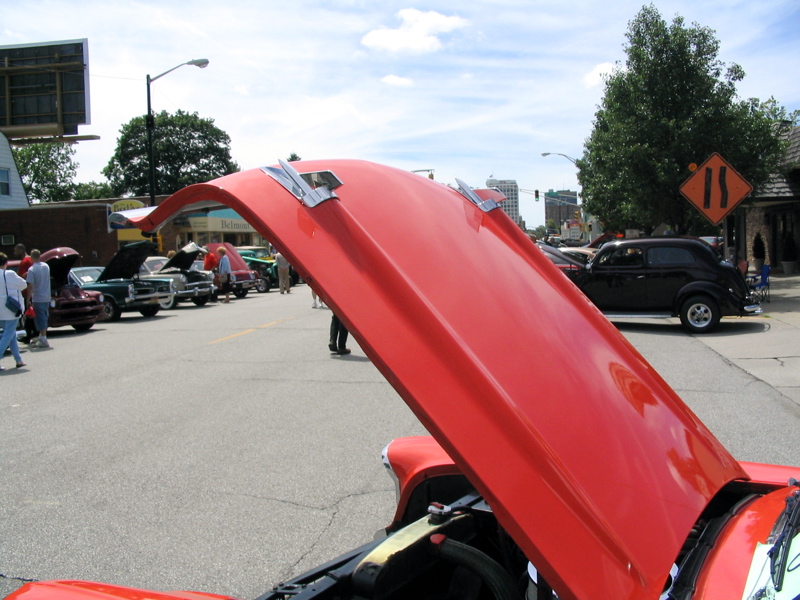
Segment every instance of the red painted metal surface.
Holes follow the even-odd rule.
[[[770,494],[758,498],[744,508],[728,523],[710,551],[704,563],[704,567],[698,580],[695,594],[696,598],[742,598],[757,543],[765,543],[778,516],[785,507],[785,499],[792,490],[784,487]],[[766,565],[767,573],[770,565]]]
[[[414,436],[394,439],[387,447],[387,456],[398,484],[399,496],[394,518],[394,522],[401,520],[405,512],[412,492],[419,484],[427,478],[444,475],[461,474],[462,472],[455,464],[453,460],[433,438],[428,436]]]
[[[8,600],[52,600],[56,597],[60,600],[207,600],[234,600],[232,597],[206,593],[175,591],[177,592],[162,592],[146,591],[128,587],[91,582],[64,580],[66,581],[47,581],[28,584],[8,596]]]
[[[232,207],[280,250],[344,321],[361,346],[446,451],[490,503],[500,522],[563,598],[657,599],[677,553],[700,512],[726,481],[747,478],[744,471],[644,359],[499,209],[486,213],[448,187],[410,173],[359,161],[310,161],[291,164],[301,172],[332,170],[343,183],[334,198],[309,209],[261,170],[246,171],[179,191],[137,224],[150,231],[183,210],[212,200]],[[581,367],[574,368],[575,340],[581,343]]]

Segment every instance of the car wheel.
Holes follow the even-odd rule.
[[[154,317],[159,311],[161,307],[159,305],[155,306],[151,306],[144,308],[139,311],[144,317]]]
[[[121,316],[121,312],[119,308],[115,302],[111,299],[105,299],[103,305],[103,312],[107,320],[112,321],[119,320]]]
[[[160,309],[167,310],[173,309],[177,303],[177,296],[173,295],[168,300],[160,301],[159,303]]]
[[[196,306],[203,306],[208,303],[209,299],[210,299],[210,295],[205,295],[207,296],[196,297],[198,298],[193,298],[192,301]]]
[[[89,330],[93,327],[94,323],[90,323],[88,324],[84,324],[74,325],[72,326],[75,330],[80,332]]]
[[[257,292],[261,293],[265,293],[270,291],[271,287],[270,281],[266,278],[263,277],[258,279],[256,287]]]
[[[240,299],[246,297],[247,293],[248,293],[248,289],[238,289],[233,291],[233,293],[235,297]]]
[[[682,324],[685,329],[691,333],[705,333],[714,329],[719,322],[721,317],[720,310],[717,304],[712,298],[702,295],[699,295],[690,297],[682,303],[679,315]]]

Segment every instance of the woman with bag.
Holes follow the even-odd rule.
[[[22,308],[25,303],[21,292],[27,288],[27,284],[25,280],[18,276],[15,272],[6,270],[8,259],[7,255],[0,252],[0,274],[3,280],[0,290],[0,323],[3,329],[0,339],[0,359],[4,356],[6,349],[10,348],[16,363],[16,369],[26,366],[21,357],[16,334],[17,326],[19,318],[22,314]],[[4,370],[1,365],[0,370]]]
[[[218,277],[220,292],[225,293],[225,299],[221,302],[230,303],[230,294],[232,285],[230,280],[231,276],[231,269],[230,260],[227,256],[227,249],[223,246],[217,247],[217,253],[220,255],[218,267]]]

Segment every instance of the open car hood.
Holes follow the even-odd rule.
[[[658,598],[672,564],[695,521],[717,491],[730,480],[747,477],[740,466],[656,372],[586,298],[497,206],[496,192],[471,190],[459,181],[460,191],[408,172],[361,161],[335,160],[298,162],[242,172],[180,190],[153,210],[115,216],[153,232],[177,214],[225,205],[233,208],[290,260],[297,271],[342,319],[363,350],[487,500],[500,522],[563,598]],[[491,272],[492,285],[473,285],[475,260],[484,261]],[[580,339],[580,368],[574,368],[576,341]]]
[[[225,247],[232,271],[245,271],[250,270],[249,267],[233,245],[227,242],[223,243],[213,242],[215,243],[208,243],[206,246],[210,252],[217,252],[217,249],[221,246]]]
[[[99,282],[117,279],[131,279],[138,274],[141,266],[144,261],[152,252],[158,248],[157,244],[147,241],[140,241],[126,245],[119,249],[100,275],[97,280]]]
[[[159,269],[159,272],[163,272],[169,269],[189,270],[201,251],[200,247],[193,242],[191,242],[179,250]]]
[[[75,250],[69,247],[57,247],[40,254],[40,261],[46,262],[49,266],[51,279],[55,288],[65,285],[68,281],[68,275],[73,266],[80,259],[80,254]],[[53,292],[55,295],[56,291],[54,288]]]

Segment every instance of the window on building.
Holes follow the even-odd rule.
[[[9,169],[4,169],[0,168],[0,196],[10,196],[10,173]]]

